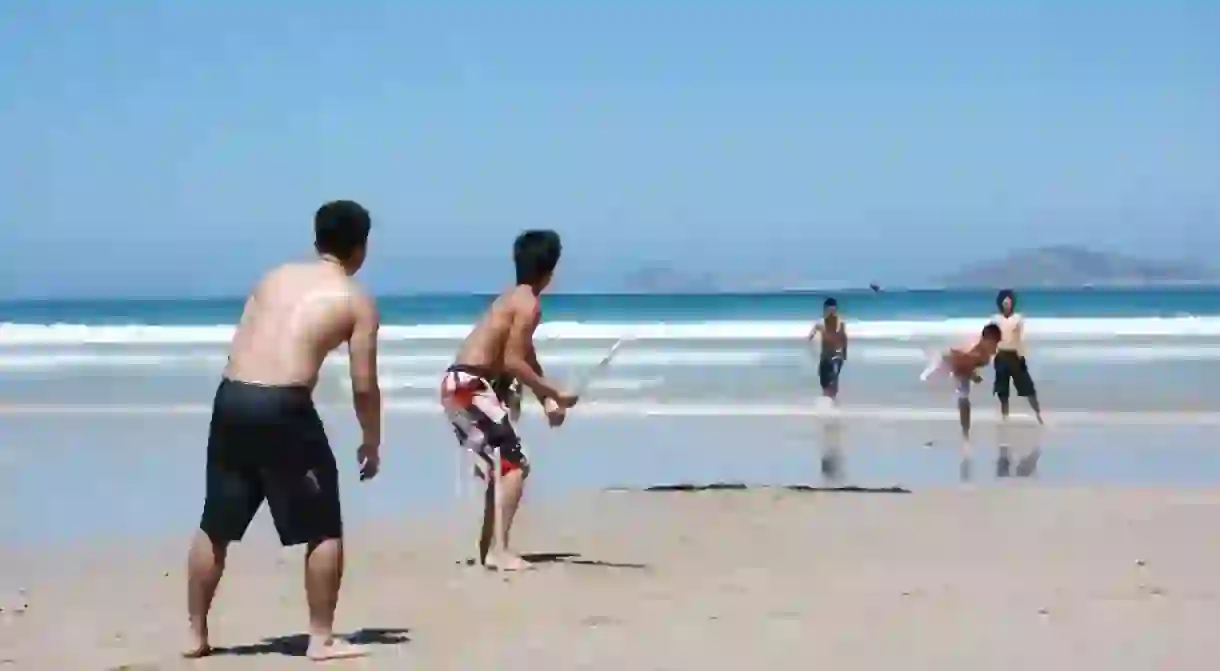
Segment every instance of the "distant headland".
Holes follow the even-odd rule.
[[[779,291],[813,292],[850,290],[875,291],[922,289],[959,289],[1004,287],[1045,288],[1118,288],[1220,285],[1220,273],[1200,262],[1189,260],[1157,260],[1099,251],[1077,246],[1060,245],[1013,251],[1005,256],[968,265],[950,274],[932,278],[916,285],[889,285],[881,276],[870,285],[845,285],[841,283],[812,282],[799,276],[785,277],[778,271],[766,278],[728,278],[705,272],[687,272],[664,263],[647,264],[623,276],[617,289],[626,293],[663,294],[768,293]]]
[[[1214,284],[1220,279],[1220,274],[1199,262],[1190,260],[1155,260],[1098,251],[1076,246],[1050,246],[1013,252],[1003,257],[970,265],[938,279],[937,284],[946,288],[961,288],[1007,286],[1016,287],[1137,287]]]

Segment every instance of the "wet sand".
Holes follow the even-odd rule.
[[[352,530],[338,628],[370,644],[372,656],[363,661],[335,662],[327,668],[550,669],[928,668],[945,669],[1202,669],[1215,667],[1214,628],[1220,617],[1220,537],[1215,533],[1220,489],[1056,487],[1017,480],[998,487],[946,487],[909,493],[813,493],[771,489],[690,493],[602,492],[540,503],[524,511],[516,545],[540,560],[535,571],[513,575],[488,573],[456,561],[469,553],[473,521],[448,515],[389,524],[367,524]],[[259,517],[248,541],[234,548],[212,622],[214,645],[229,647],[207,661],[183,662],[174,659],[185,633],[183,564],[187,540],[78,545],[71,549],[6,552],[0,562],[0,669],[270,669],[313,668],[302,656],[305,618],[299,552],[276,549],[267,518]]]

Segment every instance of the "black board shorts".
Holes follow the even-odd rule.
[[[836,354],[834,355],[821,357],[819,362],[818,369],[819,382],[823,390],[828,389],[837,383],[842,370],[844,360],[841,355]]]
[[[994,360],[994,378],[993,391],[995,395],[1002,399],[1010,398],[1012,388],[1016,389],[1017,395],[1024,398],[1036,396],[1036,388],[1028,369],[1025,358],[1011,350],[1001,350],[996,353]]]
[[[269,386],[223,379],[216,392],[207,445],[206,494],[200,529],[215,542],[239,542],[263,501],[267,500],[280,541],[285,546],[314,543],[343,536],[337,466],[320,418],[314,406],[309,388],[302,386]]]

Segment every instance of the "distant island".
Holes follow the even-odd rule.
[[[949,274],[914,285],[883,285],[883,277],[869,284],[850,285],[843,282],[811,281],[797,273],[775,268],[763,274],[751,276],[691,271],[663,262],[646,263],[622,276],[614,290],[628,293],[651,294],[699,294],[796,292],[801,293],[852,290],[880,292],[888,290],[920,289],[953,289],[1010,287],[1043,288],[1183,286],[1220,284],[1220,273],[1200,262],[1189,260],[1158,260],[1092,250],[1084,247],[1061,245],[1014,251],[1000,258],[974,263]]]
[[[1154,260],[1097,251],[1075,246],[1051,246],[1013,252],[1002,258],[970,265],[940,279],[938,283],[946,288],[1011,286],[1016,287],[1110,287],[1212,284],[1220,278],[1216,271],[1192,260]]]

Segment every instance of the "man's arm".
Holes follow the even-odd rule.
[[[1014,327],[1014,336],[1017,342],[1017,352],[1020,357],[1024,358],[1026,355],[1026,350],[1024,334],[1024,316],[1019,316]]]
[[[526,358],[527,363],[536,373],[539,377],[546,377],[543,368],[537,357],[537,353],[531,338],[528,354]],[[535,390],[534,392],[535,396],[540,403],[544,403],[547,397],[540,394]]]
[[[363,293],[353,296],[354,325],[349,344],[349,363],[354,409],[363,433],[362,445],[378,448],[381,442],[382,415],[382,404],[377,372],[377,343],[380,319],[374,300]]]
[[[507,372],[528,387],[540,398],[554,398],[561,395],[560,391],[540,374],[541,367],[535,368],[537,363],[533,345],[533,335],[541,316],[537,298],[513,296],[511,322],[504,354],[504,367]]]
[[[822,325],[820,321],[815,323],[808,334],[807,339],[811,342],[818,336],[822,329]]]
[[[846,324],[842,321],[840,321],[842,357],[844,361],[847,359],[848,349],[848,342],[849,342]]]

